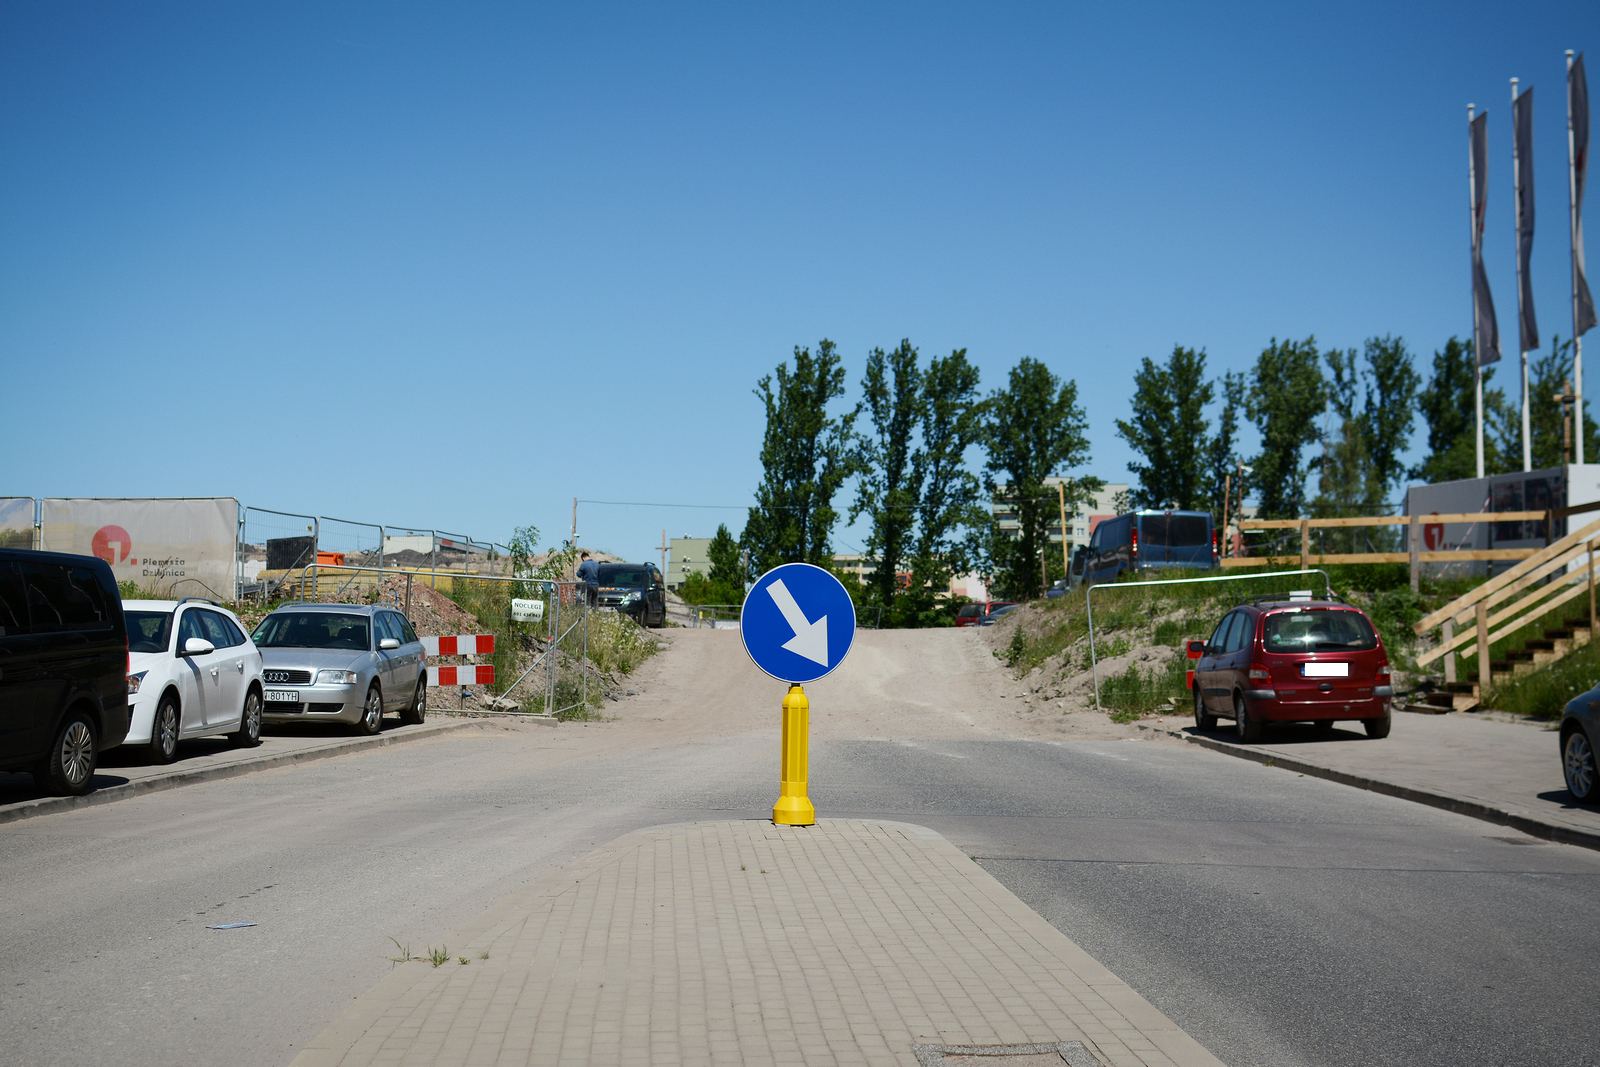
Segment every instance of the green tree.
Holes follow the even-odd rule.
[[[1581,431],[1585,436],[1585,459],[1589,462],[1600,460],[1595,444],[1597,429],[1595,420],[1589,416],[1586,399],[1582,431],[1574,422],[1570,451],[1563,449],[1564,405],[1554,398],[1565,393],[1572,378],[1572,341],[1562,342],[1558,334],[1552,338],[1549,354],[1530,363],[1530,423],[1532,443],[1532,464],[1535,469],[1554,467],[1568,461],[1563,455],[1569,455],[1575,461],[1577,436]]]
[[[1207,503],[1220,530],[1226,511],[1230,520],[1235,516],[1225,505],[1225,495],[1235,501],[1242,500],[1244,492],[1244,476],[1239,467],[1238,438],[1239,415],[1244,410],[1246,401],[1246,377],[1241,373],[1227,372],[1218,383],[1221,388],[1221,407],[1218,417],[1218,431],[1207,444],[1206,459],[1209,478]]]
[[[1472,343],[1453,337],[1432,357],[1432,373],[1428,383],[1417,395],[1417,405],[1428,431],[1428,456],[1409,473],[1426,484],[1476,477],[1476,452],[1474,356]],[[1499,444],[1508,415],[1502,390],[1490,386],[1494,373],[1493,365],[1484,369],[1485,405],[1485,473],[1494,473],[1505,469]],[[1515,451],[1520,469],[1520,422],[1512,433],[1517,443]]]
[[[1407,450],[1414,425],[1420,379],[1403,338],[1387,336],[1367,339],[1364,348],[1365,374],[1361,428],[1370,459],[1373,483],[1369,499],[1376,501],[1386,500],[1399,489],[1406,470],[1400,456]]]
[[[829,403],[845,394],[845,373],[833,342],[823,339],[815,356],[808,348],[795,347],[793,371],[785,360],[774,373],[760,379],[755,393],[764,400],[766,423],[761,456],[764,473],[744,531],[744,543],[750,550],[752,567],[759,572],[787,562],[808,562],[822,566],[831,566],[830,534],[840,515],[831,505],[839,488],[854,470],[853,425],[860,408],[838,415],[829,413]]]
[[[744,573],[740,545],[732,536],[725,524],[720,524],[708,547],[707,558],[710,565],[708,575],[710,581],[737,589],[742,597],[743,587],[749,576]]]
[[[1263,449],[1250,463],[1255,469],[1253,481],[1263,518],[1298,517],[1305,507],[1306,466],[1301,459],[1303,449],[1320,437],[1317,420],[1326,407],[1326,389],[1314,337],[1301,342],[1272,340],[1257,360],[1247,399],[1247,413],[1259,431]]]
[[[923,377],[923,400],[921,410],[921,446],[913,456],[914,480],[923,489],[918,509],[918,526],[911,568],[912,580],[906,594],[906,621],[913,626],[946,621],[937,609],[936,597],[948,590],[950,578],[973,567],[982,551],[976,535],[988,522],[988,512],[980,505],[982,485],[965,461],[967,451],[984,440],[986,403],[979,395],[980,371],[968,361],[965,349],[954,350],[949,357],[933,357]]]
[[[922,375],[918,366],[918,352],[906,339],[888,355],[876,348],[869,355],[862,383],[863,401],[873,431],[860,437],[858,495],[849,517],[852,523],[862,512],[870,515],[871,525],[865,552],[876,568],[866,582],[877,604],[892,607],[898,587],[898,575],[910,552],[920,498],[922,469],[913,461],[914,437],[923,400]]]
[[[1075,381],[1058,379],[1043,363],[1026,356],[1010,372],[1008,386],[991,394],[985,433],[987,455],[985,486],[993,496],[1016,504],[1020,528],[1017,539],[991,535],[991,565],[1000,588],[1015,597],[1037,597],[1045,591],[1040,555],[1046,546],[1050,521],[1057,508],[1055,493],[1047,493],[1043,480],[1062,470],[1087,463],[1090,457],[1086,416],[1077,402]],[[1066,486],[1069,512],[1083,497],[1101,484],[1098,479],[1085,479]],[[998,474],[1007,478],[1003,486],[995,479]]]
[[[1140,483],[1133,494],[1136,507],[1156,508],[1173,505],[1186,511],[1201,507],[1208,495],[1206,461],[1209,424],[1203,413],[1214,397],[1214,386],[1205,379],[1206,353],[1176,345],[1163,366],[1144,356],[1136,375],[1131,420],[1115,420],[1116,431],[1145,461],[1127,464]]]

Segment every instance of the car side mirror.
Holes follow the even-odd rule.
[[[1186,646],[1188,659],[1197,659],[1202,657],[1207,652],[1208,647],[1205,641],[1201,640],[1190,640]]]
[[[202,638],[191,637],[187,639],[180,654],[186,656],[209,654],[215,650],[215,646],[209,641]]]
[[[398,649],[402,643],[399,640],[392,637],[381,638],[378,646],[380,650],[391,650]]]

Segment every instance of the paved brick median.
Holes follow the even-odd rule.
[[[370,1064],[917,1064],[911,1045],[978,1046],[1079,1041],[1104,1065],[1221,1065],[1207,1051],[944,839],[926,828],[883,822],[825,819],[813,828],[779,828],[766,821],[687,824],[632,833],[495,907],[446,941],[453,958],[440,968],[418,961],[401,964],[296,1057],[295,1067]]]

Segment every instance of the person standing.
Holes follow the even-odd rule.
[[[589,552],[581,552],[581,560],[576,573],[577,579],[585,583],[588,606],[593,607],[597,605],[599,579],[597,562],[590,558]]]

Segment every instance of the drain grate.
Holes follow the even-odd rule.
[[[1102,1067],[1100,1061],[1079,1041],[1034,1044],[970,1046],[952,1046],[913,1044],[910,1048],[921,1067],[953,1067],[958,1064],[973,1067],[1057,1067],[1064,1063],[1072,1067]]]

